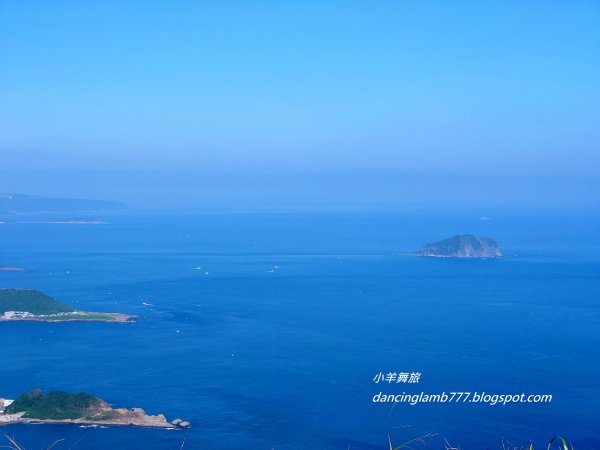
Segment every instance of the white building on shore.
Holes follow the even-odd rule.
[[[0,398],[0,413],[3,413],[6,407],[13,403],[13,400],[11,400]]]
[[[3,313],[2,319],[9,320],[13,319],[24,318],[33,317],[34,315],[29,312],[15,311],[7,311]]]

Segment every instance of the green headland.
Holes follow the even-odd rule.
[[[37,321],[95,321],[118,322],[129,322],[135,320],[135,316],[117,313],[91,312],[79,311],[37,290],[27,289],[0,288],[0,321],[20,321],[24,320]]]
[[[83,424],[96,424],[122,426],[133,426],[159,428],[190,428],[190,423],[177,418],[169,423],[163,414],[152,415],[148,414],[141,408],[114,408],[104,400],[88,393],[72,393],[60,391],[44,393],[39,389],[35,389],[27,393],[21,395],[14,400],[0,399],[0,426],[23,423],[60,423]]]
[[[17,398],[5,409],[4,414],[16,414],[20,412],[24,413],[22,417],[38,419],[45,419],[58,420],[83,418],[93,415],[106,408],[105,403],[100,399],[92,395],[85,393],[80,393],[76,394],[58,391],[45,394],[36,389]]]
[[[39,291],[30,289],[0,289],[0,315],[8,311],[26,311],[32,314],[39,315],[47,315],[60,313],[73,312],[74,308],[59,302],[55,299]]]

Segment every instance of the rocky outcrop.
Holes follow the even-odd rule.
[[[191,426],[189,422],[179,419],[169,422],[163,414],[151,415],[141,408],[113,408],[105,401],[97,397],[84,393],[74,394],[62,392],[52,392],[44,395],[38,388],[17,398],[14,402],[9,400],[2,400],[3,407],[0,411],[0,425],[23,423],[66,423],[84,425],[97,425],[130,426],[157,428],[187,428]]]
[[[183,419],[177,418],[171,422],[171,424],[179,428],[188,428],[191,426],[190,422],[182,420]]]
[[[477,237],[471,234],[459,235],[437,242],[425,244],[421,249],[412,255],[418,256],[441,257],[468,258],[496,258],[502,256],[500,249],[495,241],[488,237]]]

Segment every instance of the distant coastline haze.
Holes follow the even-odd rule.
[[[597,209],[599,202],[600,80],[600,4],[593,2],[555,3],[507,2],[422,3],[285,3],[144,3],[135,1],[124,3],[33,3],[26,6],[4,2],[0,7],[0,192],[115,200],[141,208],[252,211],[275,210],[360,210],[471,205],[500,207]]]

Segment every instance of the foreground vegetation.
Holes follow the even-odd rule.
[[[572,444],[568,444],[564,438],[560,437],[555,437],[550,440],[545,450],[575,450]],[[425,439],[426,439],[435,435],[431,434],[408,441],[395,447],[393,446],[388,435],[389,449],[391,450],[412,449],[411,445],[417,443],[425,443]],[[13,450],[27,450],[19,444],[18,444],[14,437],[4,435],[10,445],[4,446],[0,446],[0,448],[7,448]],[[535,450],[533,444],[526,448],[508,448],[503,442],[502,446],[502,450]],[[60,443],[64,441],[64,439],[58,439],[45,449],[50,450]],[[445,450],[460,450],[460,447],[452,447],[446,440]],[[184,449],[185,443],[185,438],[180,446],[180,450]],[[74,448],[74,445],[69,448]]]
[[[412,445],[417,443],[426,444],[427,439],[433,438],[436,434],[431,433],[420,437],[412,439],[396,446],[393,445],[388,433],[388,438],[389,450],[413,449]],[[574,446],[563,438],[559,436],[556,436],[549,441],[545,450],[575,450]],[[502,442],[502,450],[535,450],[533,443],[532,443],[527,447],[512,447]],[[461,450],[461,448],[451,445],[447,439],[444,440],[445,445],[444,446],[445,450]]]

